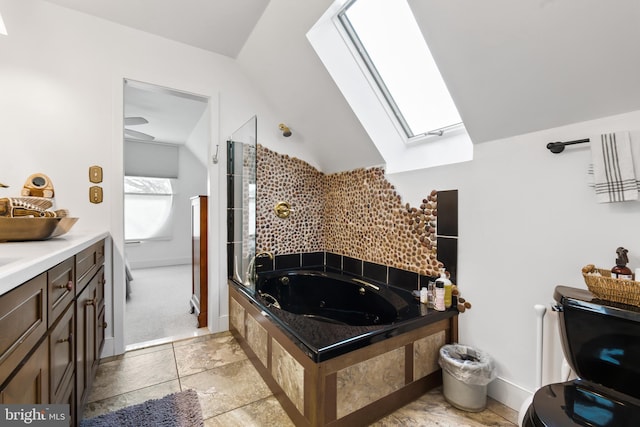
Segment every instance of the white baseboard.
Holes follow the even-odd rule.
[[[209,323],[209,328],[212,333],[217,333],[227,331],[229,330],[229,315],[225,314],[218,317],[219,318],[212,317]]]
[[[105,338],[105,340],[102,351],[100,357],[101,359],[109,357],[116,355],[115,352],[115,345],[113,337],[107,337],[109,338]]]
[[[524,401],[532,396],[533,392],[525,389],[505,379],[498,377],[488,385],[487,390],[488,396],[516,411],[519,411]]]
[[[176,258],[178,259],[155,260],[129,261],[130,266],[132,270],[138,269],[162,267],[169,266],[189,264],[192,262],[191,258]]]

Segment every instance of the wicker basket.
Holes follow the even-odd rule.
[[[590,263],[582,269],[582,273],[587,286],[590,292],[594,294],[599,299],[637,306],[640,307],[640,282],[612,278],[610,270],[599,269]],[[597,272],[601,275],[593,274]]]

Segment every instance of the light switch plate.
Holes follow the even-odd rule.
[[[91,203],[97,204],[102,202],[103,200],[103,191],[102,187],[98,186],[91,186],[89,190],[89,199]]]
[[[103,178],[103,171],[101,167],[96,165],[89,167],[89,181],[93,183],[98,183],[102,182]]]

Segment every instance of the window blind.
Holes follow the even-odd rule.
[[[124,170],[126,176],[135,176],[165,178],[178,178],[179,172],[179,146],[175,145],[142,142],[126,140],[124,146]]]

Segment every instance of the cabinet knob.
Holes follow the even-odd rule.
[[[72,342],[73,336],[73,335],[71,332],[68,337],[64,338],[61,338],[57,340],[57,344],[58,343]]]
[[[106,321],[102,324],[103,329],[106,329],[108,325]]]
[[[87,306],[91,305],[95,305],[96,303],[96,299],[94,298],[87,300],[85,304]]]
[[[58,285],[57,287],[61,289],[65,289],[65,288],[70,291],[73,290],[73,281],[71,280],[64,284]]]

